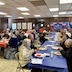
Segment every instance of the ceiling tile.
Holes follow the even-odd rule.
[[[19,2],[25,2],[29,0],[14,0],[12,1]]]
[[[59,0],[44,0],[47,5],[49,8],[53,8],[56,7],[57,8],[59,4]]]
[[[45,5],[41,6],[37,6],[38,9],[43,10],[48,10],[47,6]]]
[[[14,3],[14,1],[10,0],[0,0],[2,2],[6,3],[6,4],[10,3]]]
[[[43,1],[45,0],[39,0],[37,1],[31,1],[31,3],[35,6],[40,6],[45,5],[47,4]]]
[[[60,7],[60,11],[65,11],[66,10],[67,11],[71,5],[72,4],[61,4]]]
[[[19,2],[20,5],[30,7],[35,6],[33,4],[27,1],[25,2]]]

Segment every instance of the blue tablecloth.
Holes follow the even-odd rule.
[[[53,55],[53,58],[49,57],[45,57],[42,64],[41,65],[37,64],[32,64],[30,61],[29,66],[29,68],[33,68],[32,67],[46,69],[55,70],[59,72],[68,72],[68,70],[67,63],[65,58],[61,56]],[[51,51],[57,51],[59,50],[55,50],[50,47],[48,47],[46,51],[38,51],[38,53],[51,53]],[[42,46],[48,45],[52,45],[52,42],[46,41]],[[56,46],[57,42],[54,42],[54,46]]]

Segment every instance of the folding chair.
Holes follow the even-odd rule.
[[[16,59],[18,63],[17,69],[16,72],[20,72],[22,70],[24,72],[25,72],[24,69],[23,67],[22,69],[22,67],[19,60],[19,52],[15,54]]]

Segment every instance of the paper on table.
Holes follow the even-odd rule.
[[[31,61],[32,64],[42,64],[43,59],[41,59],[33,58]]]
[[[46,45],[43,47],[48,46],[53,46],[51,45]]]
[[[52,47],[52,49],[58,49],[58,47]]]
[[[51,42],[57,42],[55,41],[48,41]]]

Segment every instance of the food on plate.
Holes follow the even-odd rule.
[[[44,55],[40,53],[36,53],[35,56],[38,57],[44,57]]]
[[[37,54],[37,56],[41,56],[41,54]]]
[[[38,49],[40,50],[46,50],[48,48],[42,47],[40,48]]]
[[[60,44],[58,44],[55,46],[60,46]]]
[[[54,52],[54,54],[58,55],[62,55],[61,54],[60,52]]]

